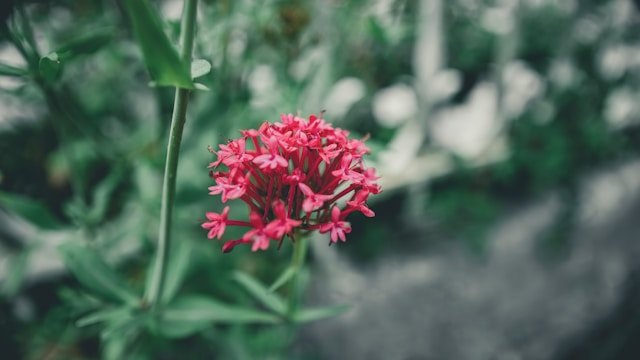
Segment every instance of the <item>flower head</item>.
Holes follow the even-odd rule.
[[[249,222],[228,219],[229,205],[220,213],[206,212],[207,220],[201,226],[209,231],[207,237],[221,239],[227,226],[240,226],[249,228],[241,238],[226,241],[222,250],[228,252],[240,244],[251,244],[252,251],[267,250],[272,241],[280,242],[287,236],[293,238],[295,231],[317,231],[330,234],[330,243],[346,240],[346,234],[351,233],[351,227],[345,219],[350,213],[358,211],[369,217],[374,216],[374,212],[365,204],[368,197],[381,191],[374,169],[365,167],[363,157],[370,150],[364,145],[364,140],[350,139],[347,131],[335,128],[320,117],[312,115],[307,119],[289,114],[281,116],[280,122],[264,122],[258,129],[241,130],[242,137],[220,145],[217,151],[211,150],[217,157],[209,166],[215,184],[209,187],[209,195],[220,195],[223,203],[232,200],[242,201],[249,209]],[[337,202],[344,203],[346,199],[346,205],[341,209]]]

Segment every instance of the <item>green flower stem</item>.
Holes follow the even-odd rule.
[[[152,308],[156,308],[160,302],[166,277],[167,267],[170,251],[172,216],[174,202],[179,154],[183,130],[186,118],[189,90],[181,88],[176,88],[173,112],[166,158],[162,195],[161,214],[159,236],[156,255],[151,282],[145,293],[145,300]],[[193,49],[197,7],[197,0],[185,0],[182,17],[180,41],[181,45],[180,54],[185,65],[190,63]]]
[[[291,266],[294,270],[294,275],[292,279],[289,294],[289,299],[287,315],[290,322],[293,322],[295,314],[298,310],[300,298],[300,271],[302,270],[306,257],[308,246],[308,242],[305,235],[296,234],[294,245],[294,248],[291,260]]]

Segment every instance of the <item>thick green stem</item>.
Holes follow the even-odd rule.
[[[295,240],[294,246],[294,250],[292,255],[291,264],[292,267],[299,270],[303,266],[307,251],[308,245],[307,239],[303,236],[299,235]]]
[[[289,300],[287,314],[291,322],[298,309],[300,298],[300,278],[299,274],[303,267],[307,252],[308,244],[306,237],[299,234],[298,235],[295,239],[294,245],[294,249],[291,260],[291,268],[295,269],[294,275],[291,281],[291,285],[289,293]]]
[[[165,167],[162,195],[161,214],[159,236],[155,261],[150,285],[146,290],[145,297],[146,303],[153,308],[157,307],[160,302],[166,277],[167,267],[170,251],[172,216],[174,202],[179,154],[183,130],[186,118],[189,90],[178,88],[176,90]],[[186,65],[190,63],[193,48],[197,8],[197,0],[185,0],[182,17],[180,43],[181,41],[181,58]]]

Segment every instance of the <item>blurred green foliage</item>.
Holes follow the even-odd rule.
[[[261,289],[284,270],[289,248],[258,254],[238,248],[231,257],[220,253],[219,244],[206,241],[199,226],[205,210],[221,209],[221,204],[206,195],[208,147],[284,112],[317,112],[332,105],[323,102],[335,82],[353,76],[364,83],[365,93],[345,113],[332,120],[356,133],[371,135],[372,147],[382,148],[396,136],[396,128],[382,125],[374,119],[372,107],[377,90],[395,84],[412,82],[420,3],[412,0],[392,0],[382,16],[370,9],[376,1],[357,0],[326,3],[309,1],[201,1],[194,58],[206,61],[192,64],[191,75],[178,58],[164,56],[176,42],[180,25],[172,1],[154,1],[152,11],[161,10],[166,22],[135,16],[127,1],[60,1],[27,1],[3,2],[11,16],[3,16],[0,53],[16,53],[13,58],[0,57],[0,77],[9,81],[0,86],[0,101],[18,107],[0,118],[0,210],[27,221],[29,239],[0,225],[0,252],[10,254],[12,277],[3,280],[0,304],[0,334],[0,347],[12,358],[73,358],[118,357],[125,349],[131,358],[196,358],[206,353],[219,358],[293,357],[287,350],[295,339],[287,324],[263,325],[280,321],[281,295]],[[600,69],[603,48],[635,44],[635,25],[610,21],[614,1],[578,1],[572,10],[555,1],[533,6],[522,0],[517,8],[514,59],[520,59],[542,79],[546,89],[503,128],[510,150],[504,161],[476,167],[457,157],[455,170],[424,187],[428,200],[421,208],[436,230],[467,240],[472,248],[481,251],[489,228],[514,202],[530,199],[552,188],[567,194],[566,208],[548,237],[552,248],[565,241],[575,215],[577,179],[598,165],[612,164],[638,154],[638,125],[615,128],[606,119],[607,100],[619,88],[638,90],[637,71],[611,77]],[[166,300],[174,317],[157,324],[130,306],[144,287],[157,235],[162,169],[173,95],[171,89],[147,86],[149,82],[190,87],[194,77],[211,91],[193,93],[183,143],[179,172],[174,232],[180,246],[171,268]],[[464,102],[477,83],[495,77],[506,40],[481,21],[483,12],[496,6],[495,1],[445,1],[443,15],[446,67],[460,72],[461,86],[443,106]],[[372,261],[398,247],[399,238],[422,240],[423,227],[403,223],[408,199],[402,187],[376,206],[376,224],[364,226],[356,216],[353,233],[345,247],[357,260]],[[61,274],[22,285],[34,247],[54,248],[57,243],[78,279]],[[308,310],[297,315],[303,321],[320,318],[345,310],[339,307]],[[140,30],[139,21],[147,21],[168,35],[170,42],[149,40],[154,35]],[[570,65],[573,80],[565,84],[557,80],[554,70],[560,60]],[[601,27],[589,38],[580,38],[575,30],[584,24]],[[26,301],[31,310],[13,311],[18,301]],[[183,322],[184,317],[195,317],[199,321]],[[80,291],[80,283],[94,291]]]

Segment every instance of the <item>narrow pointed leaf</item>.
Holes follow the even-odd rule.
[[[123,279],[109,267],[95,251],[80,245],[67,243],[57,247],[66,266],[82,285],[107,299],[132,305],[136,305],[139,301],[137,297],[131,290],[126,287]]]
[[[9,260],[8,268],[11,269],[2,283],[0,288],[3,294],[10,297],[18,293],[23,282],[28,266],[29,256],[32,249],[26,248],[15,254]]]
[[[165,336],[175,338],[179,338],[188,336],[208,327],[213,323],[226,324],[239,324],[243,323],[264,324],[274,324],[282,321],[278,316],[253,309],[234,305],[230,305],[202,296],[192,295],[194,296],[186,296],[178,299],[166,307],[163,312],[162,319],[158,325],[158,330]]]
[[[0,75],[4,76],[8,76],[21,77],[26,76],[30,73],[25,69],[21,68],[12,66],[7,64],[1,64],[0,62]]]
[[[123,356],[130,341],[130,338],[114,337],[102,342],[102,358],[106,360],[119,360],[125,358]]]
[[[289,281],[296,274],[296,270],[295,268],[290,266],[291,267],[287,267],[274,283],[270,286],[268,290],[269,292],[273,292],[278,289]]]
[[[119,337],[126,338],[132,336],[132,334],[136,334],[140,330],[142,325],[147,321],[147,314],[142,314],[132,314],[109,321],[103,330],[100,334],[102,340],[104,341]]]
[[[131,309],[127,307],[120,307],[116,308],[111,308],[99,310],[91,313],[81,318],[76,321],[76,326],[82,327],[99,323],[109,321],[117,321],[118,319],[122,319],[130,317]]]
[[[46,206],[40,202],[26,197],[0,191],[0,207],[5,209],[41,228],[49,230],[55,229],[59,229],[62,227],[60,223],[52,214]]]
[[[261,302],[266,307],[281,315],[286,315],[286,305],[284,300],[277,294],[269,291],[263,284],[248,274],[240,272],[235,272],[233,277],[239,284],[257,300]]]
[[[159,86],[172,86],[191,89],[193,84],[188,64],[183,63],[178,53],[163,30],[163,25],[160,17],[147,0],[124,0],[124,6],[125,10],[129,17],[132,24],[134,34],[141,49],[148,70],[155,84]]]
[[[196,90],[205,91],[210,91],[210,88],[205,85],[201,83],[194,83],[194,87]]]
[[[109,204],[112,199],[112,195],[123,177],[125,172],[123,168],[119,167],[113,171],[99,184],[96,187],[93,194],[92,205],[86,216],[91,223],[96,224],[103,220],[107,211]]]
[[[192,250],[188,242],[181,241],[176,241],[172,243],[170,254],[171,253],[167,268],[167,273],[161,299],[163,303],[169,303],[175,296],[180,288],[189,269]],[[151,261],[147,273],[146,285],[145,288],[150,288],[153,277],[153,271],[154,261]]]
[[[299,323],[309,322],[323,319],[336,316],[345,312],[351,308],[347,305],[337,305],[339,306],[334,306],[318,308],[311,308],[299,311],[294,317],[294,320]]]
[[[170,320],[195,321],[210,321],[220,323],[275,323],[279,322],[280,318],[274,315],[261,311],[250,308],[235,305],[231,305],[220,302],[204,296],[200,296],[192,295],[179,298],[165,309],[163,318]]]
[[[83,32],[80,36],[74,38],[58,47],[55,52],[60,55],[61,58],[66,59],[74,57],[75,55],[86,54],[90,54],[95,52],[108,43],[113,38],[114,28],[100,28],[98,29]]]

